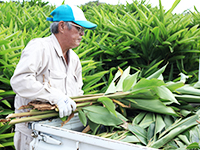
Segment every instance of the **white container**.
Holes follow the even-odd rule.
[[[83,127],[82,123],[81,123],[77,114],[69,121],[69,122],[62,127],[61,126],[61,122],[63,122],[59,119],[55,119],[51,121],[47,121],[33,122],[30,126],[31,130],[32,128],[34,133],[34,138],[32,142],[30,144],[30,150],[155,150],[155,149],[142,146],[128,143],[101,137],[96,136],[79,132],[76,131],[82,131]]]

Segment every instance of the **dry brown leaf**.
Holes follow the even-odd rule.
[[[71,120],[71,118],[75,117],[74,116],[74,113],[73,113],[69,115],[66,121],[65,121],[61,123],[61,127],[65,125],[65,124]]]
[[[130,108],[131,107],[129,102],[129,106],[125,105],[119,101],[115,100],[116,99],[112,99],[113,101],[114,102],[119,105],[126,108]]]
[[[10,121],[10,119],[0,119],[0,123],[1,122],[5,123]]]
[[[53,110],[57,107],[54,105],[52,105],[48,102],[34,101],[29,102],[27,105],[25,105],[22,106],[18,109],[25,109],[30,108],[40,110]]]
[[[17,110],[26,109],[33,108],[33,106],[27,105],[23,105]]]
[[[90,126],[89,125],[85,128],[84,129],[82,132],[83,133],[88,133],[86,132],[90,131]]]
[[[127,135],[123,136],[122,137],[117,140],[120,141],[126,137],[128,136],[125,136]]]
[[[200,121],[196,120],[196,122],[200,124]]]

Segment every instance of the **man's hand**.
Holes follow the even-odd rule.
[[[62,118],[65,116],[69,116],[72,112],[73,111],[75,111],[76,107],[76,103],[70,98],[67,96],[64,97],[57,102],[57,104],[59,111],[59,117]]]

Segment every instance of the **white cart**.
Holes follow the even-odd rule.
[[[69,122],[62,127],[61,126],[61,120],[59,119],[55,119],[50,121],[46,121],[34,122],[30,124],[30,127],[33,131],[33,135],[34,139],[33,140],[30,144],[30,150],[155,150],[155,149],[142,146],[128,143],[110,139],[100,137],[92,135],[79,132],[77,131],[82,131],[83,127],[82,123],[81,123],[77,114],[69,121]]]

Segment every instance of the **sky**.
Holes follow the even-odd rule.
[[[180,2],[174,10],[173,13],[181,13],[188,9],[192,11],[192,12],[196,11],[194,10],[194,6],[196,7],[199,12],[200,12],[200,0],[181,0]],[[79,5],[84,4],[90,1],[97,1],[95,0],[65,0],[65,4]],[[120,4],[118,3],[126,4],[126,2],[131,3],[134,1],[132,0],[99,0],[99,2],[102,2],[112,4]],[[169,10],[175,1],[176,0],[161,0],[161,2],[164,7],[164,8],[166,11]],[[48,1],[50,4],[58,6],[62,4],[63,0],[43,0],[41,1]],[[153,6],[158,6],[159,8],[159,0],[147,0],[145,1]],[[15,0],[18,1],[24,1],[22,0]],[[9,0],[3,0],[6,1],[11,1]]]
[[[196,7],[199,12],[200,12],[200,0],[181,0],[180,2],[174,10],[173,13],[181,13],[188,9],[194,12],[194,6]],[[111,4],[120,4],[118,3],[126,4],[126,2],[131,3],[134,1],[132,0],[99,0],[99,2],[105,2]],[[90,0],[65,0],[65,4],[69,3],[70,4],[75,5],[79,5],[84,4],[90,1]],[[161,0],[162,5],[163,5],[165,10],[169,10],[175,1],[176,0]],[[57,6],[61,5],[63,0],[43,0],[45,1],[49,1],[49,3],[50,3]],[[147,0],[145,1],[153,6],[158,6],[159,8],[159,0]],[[91,0],[93,1],[95,1],[96,0]]]

